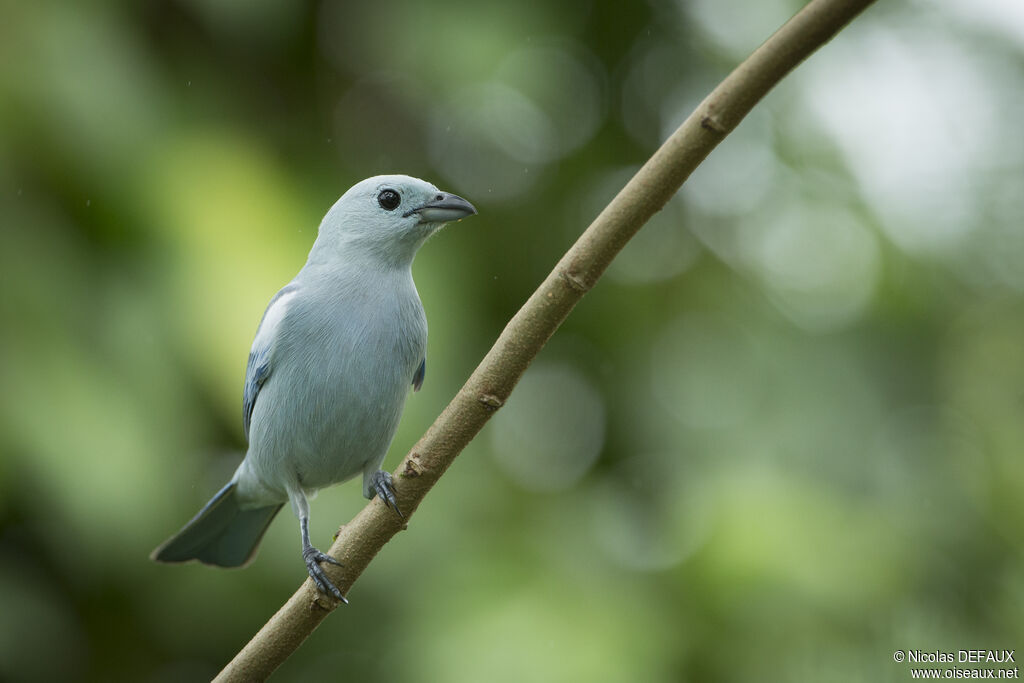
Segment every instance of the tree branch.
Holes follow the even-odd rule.
[[[592,288],[617,253],[652,215],[661,209],[691,173],[777,82],[820,46],[830,39],[874,0],[813,0],[745,60],[712,92],[654,154],[585,231],[511,321],[466,383],[396,470],[396,491],[401,509],[410,517],[431,487],[490,418],[502,406],[532,360],[586,292]],[[309,579],[302,586],[220,673],[216,681],[264,681],[311,633],[339,603],[317,592]],[[334,583],[346,593],[375,555],[404,526],[396,515],[375,498],[352,521],[342,527],[330,553],[344,564],[343,568],[325,567]]]

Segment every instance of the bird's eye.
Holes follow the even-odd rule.
[[[384,209],[389,211],[393,210],[399,206],[401,199],[399,194],[395,191],[391,189],[383,189],[378,195],[378,204]]]

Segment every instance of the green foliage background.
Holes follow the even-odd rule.
[[[1024,18],[1016,2],[887,3],[872,9],[771,94],[625,251],[528,372],[517,391],[353,590],[350,599],[278,673],[275,680],[464,681],[907,680],[894,649],[1024,648],[1024,135]],[[714,84],[801,5],[788,0],[535,3],[164,0],[88,2],[4,2],[0,52],[0,678],[11,681],[174,681],[210,678],[303,580],[297,523],[286,513],[275,522],[254,565],[240,572],[154,565],[146,557],[227,479],[245,448],[240,423],[241,386],[249,344],[268,298],[300,268],[324,211],[353,182],[381,172],[409,172],[471,199],[481,215],[447,229],[423,249],[414,269],[431,325],[427,382],[411,399],[387,464],[393,466],[454,393],[510,317],[589,220]],[[319,546],[363,504],[358,483],[325,491],[313,506],[313,534]]]

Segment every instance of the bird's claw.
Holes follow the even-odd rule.
[[[304,549],[302,554],[310,577],[321,592],[334,597],[340,601],[347,604],[347,600],[340,591],[329,579],[319,563],[324,562],[338,566],[342,566],[341,562],[311,546]]]
[[[373,474],[372,485],[376,495],[401,518],[405,518],[398,506],[393,486],[393,480],[391,474],[383,470],[379,470]]]

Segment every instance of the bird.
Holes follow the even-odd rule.
[[[420,179],[404,175],[378,175],[362,181],[348,189],[325,214],[306,262],[296,276],[272,297],[258,326],[248,359],[243,390],[243,426],[249,449],[231,479],[183,528],[153,551],[151,560],[174,564],[193,560],[219,567],[243,567],[253,560],[266,529],[286,502],[299,520],[302,555],[308,574],[320,592],[348,602],[320,565],[340,563],[310,543],[310,499],[317,491],[362,474],[362,491],[367,500],[378,497],[401,518],[391,475],[380,468],[396,432],[409,390],[420,390],[426,373],[427,319],[412,276],[412,262],[420,247],[444,225],[478,213],[470,202]]]

